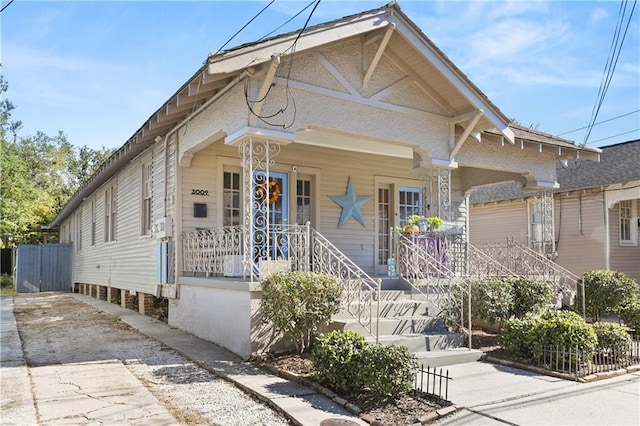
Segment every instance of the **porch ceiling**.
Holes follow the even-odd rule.
[[[387,156],[410,159],[413,159],[413,151],[411,147],[390,141],[368,137],[360,137],[356,135],[339,132],[326,129],[316,128],[312,127],[301,130],[296,133],[296,143],[318,146],[342,150]]]

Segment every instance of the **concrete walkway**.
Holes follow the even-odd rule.
[[[640,373],[629,374],[590,383],[578,383],[504,366],[480,362],[446,366],[453,380],[449,388],[449,399],[456,404],[463,405],[466,409],[437,423],[441,426],[466,425],[640,425]]]
[[[349,420],[355,424],[363,425],[367,424],[327,397],[310,388],[288,381],[246,362],[222,347],[189,334],[150,317],[141,315],[136,312],[105,301],[78,294],[68,294],[71,296],[125,322],[145,335],[164,344],[210,371],[233,382],[286,414],[295,424],[317,426],[324,420],[335,419]],[[35,412],[29,386],[28,372],[23,359],[10,299],[2,298],[2,323],[5,327],[5,315],[8,324],[12,322],[14,334],[7,336],[7,343],[11,342],[7,360],[12,359],[19,364],[20,369],[12,373],[21,385],[15,394],[24,396],[13,401],[17,412],[24,413],[24,421],[15,420],[12,424],[35,424]],[[5,376],[5,333],[3,327],[2,358],[3,405],[2,424],[5,424],[5,405],[4,398]]]

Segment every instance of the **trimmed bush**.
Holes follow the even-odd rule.
[[[306,348],[311,336],[320,324],[327,324],[333,315],[339,313],[341,296],[341,287],[334,277],[329,275],[310,272],[282,272],[269,275],[261,283],[263,292],[262,307],[265,318],[273,323],[275,330],[294,341],[301,354]]]
[[[598,341],[597,348],[603,350],[612,350],[619,358],[626,358],[630,353],[630,345],[632,341],[630,335],[625,329],[625,328],[616,323],[600,322],[596,322],[592,326],[597,336]]]
[[[336,330],[332,332],[321,334],[315,341],[311,356],[316,374],[319,380],[329,384],[337,392],[343,394],[350,394],[364,388],[364,380],[360,371],[362,366],[363,352],[368,344],[362,335],[351,331]]]
[[[597,344],[597,336],[593,328],[583,320],[583,318],[574,312],[550,310],[537,317],[530,314],[523,319],[516,319],[509,321],[500,336],[504,349],[517,356],[538,362],[543,359],[545,349],[558,347],[562,349],[574,351],[578,349],[593,353]]]
[[[596,322],[611,314],[619,312],[625,305],[637,298],[640,288],[635,280],[618,271],[598,270],[594,270],[585,272],[578,285],[579,290],[581,285],[585,284],[585,306],[587,315],[593,317]],[[577,291],[576,306],[582,306],[582,291]]]
[[[320,335],[315,342],[311,357],[318,379],[327,384],[337,393],[348,396],[369,392],[379,396],[401,396],[407,393],[411,388],[412,383],[419,366],[417,358],[405,347],[389,345],[376,345],[367,343],[362,335],[349,331],[338,330]]]
[[[499,278],[479,280],[471,282],[471,305],[472,315],[488,322],[491,324],[499,323],[501,325],[511,317],[512,306],[513,302],[511,292],[511,284],[507,279]],[[465,309],[467,305],[465,299]]]
[[[620,314],[621,318],[627,327],[635,331],[636,334],[640,334],[640,298],[636,297],[626,303],[621,309]]]
[[[512,304],[511,308],[510,315],[518,318],[522,318],[529,313],[537,313],[548,307],[552,299],[552,292],[549,286],[546,282],[539,280],[518,277],[510,278]]]

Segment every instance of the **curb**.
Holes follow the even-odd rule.
[[[588,383],[611,378],[640,371],[640,365],[635,365],[611,371],[592,374],[582,377],[576,377],[569,374],[546,369],[539,367],[533,366],[520,362],[506,360],[489,356],[485,356],[482,360],[490,363],[502,365],[529,371],[548,376],[559,378],[570,381],[574,381],[582,383]]]

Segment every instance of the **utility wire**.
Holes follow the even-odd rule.
[[[10,0],[7,4],[0,9],[0,13],[1,13],[10,5],[14,2],[14,0]]]
[[[592,141],[590,142],[593,143],[599,142],[601,141],[611,139],[620,136],[635,132],[640,131],[640,128],[636,128],[636,129],[629,131],[621,133],[607,137]]]
[[[252,18],[229,39],[218,49],[216,53],[219,52],[230,42],[243,30],[260,15],[276,1],[274,0],[273,0],[265,6],[261,11]]]
[[[259,39],[258,40],[258,41],[262,41],[289,23],[307,9],[314,3],[318,0],[312,0],[309,4],[285,22],[270,32]]]
[[[605,120],[593,124],[593,126],[598,125],[618,119],[635,113],[640,112],[640,109],[638,109],[615,117]],[[557,134],[556,136],[560,136],[576,132],[577,131],[585,129],[589,127],[588,124],[587,126]]]
[[[637,2],[637,0],[634,0],[633,6],[630,12],[624,32],[620,38],[620,34],[625,17],[627,4],[627,0],[622,0],[620,6],[619,15],[619,19],[615,29],[610,50],[610,54],[607,60],[596,102],[593,107],[589,126],[583,141],[583,146],[587,143],[601,107],[603,103],[611,81],[615,72],[615,70],[627,33]]]

